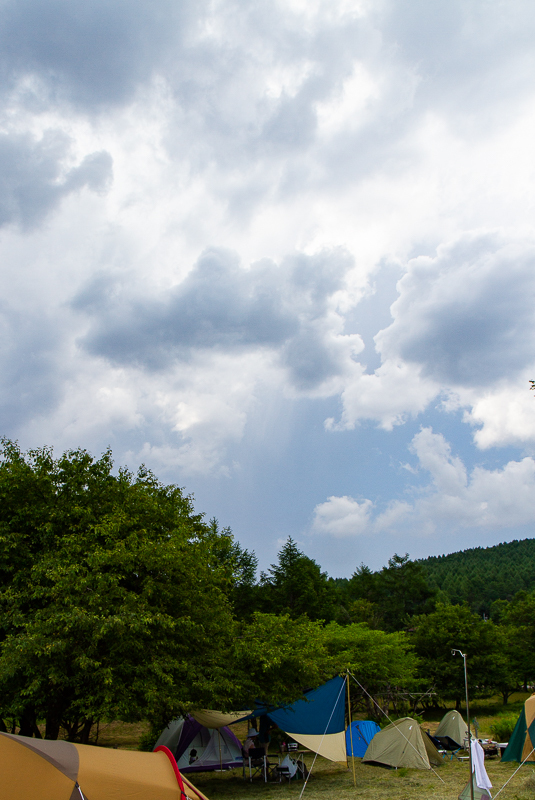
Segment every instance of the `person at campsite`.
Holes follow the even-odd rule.
[[[257,742],[256,737],[258,737],[258,732],[254,728],[250,728],[248,732],[248,736],[243,745],[243,749],[245,756],[249,757],[249,750],[257,747]]]
[[[263,747],[267,756],[268,750],[271,739],[270,731],[272,727],[274,727],[267,715],[262,715],[259,719],[259,723],[258,746]]]

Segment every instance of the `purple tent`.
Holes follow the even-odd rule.
[[[179,718],[171,722],[167,728],[161,734],[155,746],[163,745],[169,748],[175,757],[179,768],[183,773],[227,769],[242,766],[243,761],[241,743],[227,726],[217,729],[204,727],[191,716],[184,718]]]

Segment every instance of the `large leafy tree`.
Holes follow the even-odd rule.
[[[233,655],[242,672],[243,697],[253,700],[258,697],[273,705],[292,702],[300,697],[304,690],[318,686],[338,672],[338,663],[332,656],[325,641],[323,625],[319,622],[310,620],[305,616],[292,620],[289,615],[278,615],[255,612],[250,620],[239,625]]]
[[[228,672],[226,655],[232,646],[234,626],[228,595],[233,575],[217,556],[222,546],[228,546],[229,535],[212,530],[193,510],[191,500],[176,487],[162,485],[143,467],[136,476],[123,469],[114,474],[110,451],[95,460],[84,450],[69,451],[56,460],[47,447],[23,454],[15,443],[3,440],[0,467],[0,718],[17,721],[22,733],[39,735],[37,721],[46,721],[46,738],[56,738],[62,725],[74,736],[87,737],[93,721],[104,718],[165,720],[189,704],[226,706],[233,701],[236,683]]]
[[[510,666],[503,652],[504,640],[496,626],[490,621],[486,621],[471,611],[467,604],[453,605],[438,603],[435,612],[413,618],[412,640],[417,654],[421,660],[421,678],[435,688],[440,697],[454,700],[458,709],[465,696],[463,658],[452,656],[452,649],[458,649],[467,655],[469,690],[471,696],[485,696],[497,689],[501,691],[511,681]]]
[[[499,601],[494,605],[493,610],[499,612],[500,625],[498,625],[507,643],[506,651],[509,663],[515,675],[517,684],[522,684],[526,687],[535,680],[535,592],[518,591],[510,603]]]
[[[362,704],[370,716],[379,717],[392,705],[396,711],[406,705],[412,692],[417,686],[417,674],[418,660],[406,632],[394,632],[390,633],[380,630],[372,630],[365,623],[342,625],[332,622],[325,627],[323,634],[324,645],[333,660],[333,669],[340,673],[348,671],[354,676],[352,705]]]

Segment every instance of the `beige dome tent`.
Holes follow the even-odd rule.
[[[397,768],[402,767],[421,769],[430,769],[432,764],[437,766],[443,763],[441,756],[427,735],[422,732],[419,725],[414,719],[407,717],[395,721],[376,734],[370,743],[363,758],[363,762],[373,762]]]
[[[181,782],[188,800],[206,800],[205,796],[180,774],[173,757],[166,749],[154,753],[120,750],[19,736],[0,732],[0,773],[1,797],[7,800],[107,800],[114,798],[125,800],[181,800]]]
[[[460,713],[454,709],[446,713],[442,719],[437,729],[434,734],[435,737],[450,737],[459,747],[463,747],[465,740],[468,736],[468,728],[466,723]]]

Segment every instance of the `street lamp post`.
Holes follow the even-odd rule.
[[[451,653],[454,657],[456,653],[459,653],[463,659],[464,663],[465,694],[466,700],[466,708],[468,731],[469,766],[470,770],[470,786],[471,800],[474,800],[474,793],[472,769],[472,756],[471,741],[470,718],[469,703],[468,688],[466,654],[462,653],[460,649],[452,649]]]

